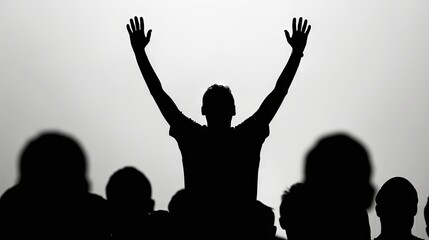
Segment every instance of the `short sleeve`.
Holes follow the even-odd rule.
[[[174,122],[174,123],[170,125],[169,135],[178,140],[182,139],[189,135],[197,129],[201,127],[202,126],[191,119],[180,113],[180,116]]]
[[[270,131],[269,129],[269,125],[257,120],[258,119],[252,116],[251,116],[243,122],[236,127],[237,132],[244,132],[248,135],[251,135],[247,137],[253,137],[262,140],[262,141],[269,136]]]

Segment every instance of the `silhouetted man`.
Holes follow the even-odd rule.
[[[186,191],[194,205],[201,204],[208,206],[206,215],[212,216],[227,211],[225,207],[241,208],[245,211],[243,206],[250,205],[256,200],[259,162],[262,145],[269,133],[269,124],[275,115],[287,93],[302,58],[311,26],[307,26],[307,21],[300,18],[298,24],[293,19],[293,29],[292,36],[285,30],[287,40],[292,47],[292,53],[273,90],[266,98],[256,112],[242,123],[235,127],[231,127],[231,121],[236,112],[233,97],[228,87],[217,85],[211,86],[203,96],[203,104],[201,110],[207,121],[207,126],[203,126],[186,117],[178,108],[170,97],[164,90],[148,59],[145,49],[151,39],[151,29],[145,36],[143,18],[134,17],[127,26],[133,48],[139,67],[150,92],[162,114],[170,126],[170,135],[175,138],[181,151]]]
[[[392,239],[405,240],[421,240],[420,238],[413,236],[411,231],[414,223],[414,218],[417,212],[418,196],[417,192],[413,185],[406,179],[401,177],[393,177],[384,184],[376,195],[376,215],[380,218],[381,228],[381,234],[374,240],[388,240]]]
[[[293,30],[292,35],[285,31],[287,40],[292,48],[292,53],[273,90],[266,98],[256,112],[241,124],[235,127],[231,127],[231,121],[236,112],[233,97],[228,87],[217,85],[211,86],[203,96],[202,115],[206,116],[207,126],[203,126],[186,117],[178,108],[163,88],[149,61],[145,49],[151,39],[152,29],[145,36],[143,18],[134,17],[127,26],[134,52],[140,69],[148,88],[163,116],[170,126],[170,135],[177,140],[182,155],[185,183],[185,188],[192,198],[209,196],[234,199],[247,201],[256,200],[258,172],[261,148],[265,139],[269,134],[269,124],[275,115],[287,93],[302,58],[311,26],[307,25],[307,21],[300,18],[298,24],[293,19]]]

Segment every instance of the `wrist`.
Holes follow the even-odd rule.
[[[304,56],[303,51],[297,50],[292,50],[292,55],[299,57],[303,57]]]

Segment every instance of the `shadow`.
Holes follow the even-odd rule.
[[[99,196],[88,192],[88,182],[86,176],[86,159],[82,149],[75,139],[63,133],[55,132],[45,132],[30,140],[23,150],[19,162],[19,180],[17,184],[6,191],[0,199],[1,230],[0,239],[35,239],[39,238],[50,239],[80,239],[84,238],[101,239],[106,239],[109,235],[105,216],[107,207],[105,200]]]
[[[381,234],[374,240],[397,239],[414,239],[416,240],[421,239],[412,235],[412,228],[414,224],[414,218],[417,213],[418,195],[416,190],[412,184],[406,179],[402,177],[393,177],[384,183],[378,192],[375,199],[376,205],[376,215],[380,218],[381,228]]]

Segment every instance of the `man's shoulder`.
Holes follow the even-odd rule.
[[[247,133],[248,134],[252,134],[252,133],[265,138],[269,135],[269,124],[265,123],[252,115],[252,116],[248,118],[234,128],[235,131],[240,133],[241,132]]]
[[[192,119],[182,114],[182,117],[178,119],[172,124],[170,126],[169,135],[175,138],[183,136],[187,136],[195,134],[197,132],[205,130],[205,126],[203,126]]]

